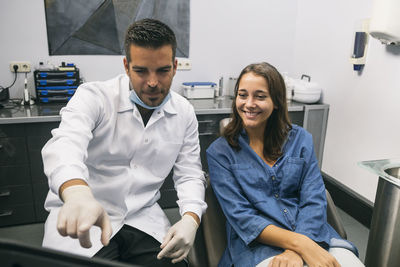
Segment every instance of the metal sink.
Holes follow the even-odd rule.
[[[363,161],[358,163],[361,167],[365,168],[373,173],[386,180],[400,188],[400,159],[384,159],[382,160]]]
[[[366,168],[379,176],[378,185],[375,200],[367,247],[365,262],[365,267],[374,267],[379,266],[392,267],[396,267],[400,266],[400,182],[400,159],[386,159],[384,160],[366,161],[358,163],[362,166]]]
[[[386,173],[391,176],[395,178],[400,179],[400,167],[392,167],[394,168],[389,168],[384,170],[385,172]]]

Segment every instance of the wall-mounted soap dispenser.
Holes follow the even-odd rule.
[[[369,30],[369,34],[373,37],[381,41],[383,44],[400,45],[400,0],[374,0],[372,7],[372,16],[370,21]]]
[[[368,30],[369,20],[367,19],[366,19],[358,21],[357,29],[356,27],[355,34],[350,61],[353,66],[354,71],[362,71],[364,64],[365,66],[368,43]]]

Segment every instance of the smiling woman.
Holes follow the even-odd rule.
[[[273,162],[281,155],[281,147],[291,126],[287,108],[285,84],[283,79],[275,67],[267,63],[261,63],[259,64],[252,64],[243,69],[238,78],[235,88],[235,100],[232,104],[232,119],[231,123],[227,125],[224,134],[229,144],[233,147],[238,147],[237,138],[242,128],[246,129],[247,133],[256,137],[251,139],[258,154],[264,159],[267,154],[269,158],[264,161]],[[259,146],[263,143],[263,147]]]
[[[328,224],[326,214],[326,195],[324,185],[315,154],[311,134],[299,126],[290,123],[287,106],[285,82],[278,71],[270,64],[264,62],[247,66],[241,73],[235,87],[235,99],[232,106],[232,119],[223,132],[223,136],[213,142],[207,150],[207,156],[211,185],[226,218],[227,246],[218,266],[252,266],[260,267],[293,266],[300,267],[305,263],[309,266],[363,266],[357,256],[357,249],[349,242],[341,238],[337,232]]]

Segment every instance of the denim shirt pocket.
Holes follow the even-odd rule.
[[[253,204],[260,202],[266,202],[267,198],[266,197],[267,195],[266,190],[265,173],[261,172],[252,166],[247,164],[232,164],[231,169],[237,182],[240,186],[246,198]]]
[[[290,197],[297,196],[301,182],[305,160],[301,158],[295,157],[287,157],[278,175],[282,177],[281,187],[281,191],[285,196]]]

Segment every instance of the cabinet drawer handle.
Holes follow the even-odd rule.
[[[202,132],[204,133],[199,133],[199,136],[207,136],[214,135],[214,133],[210,132]]]
[[[2,190],[4,191],[0,191],[0,197],[10,196],[11,194],[10,190]]]
[[[198,123],[214,123],[214,121],[212,120],[205,120],[201,121],[198,121]]]
[[[11,216],[13,212],[12,210],[8,210],[4,211],[0,211],[0,217]]]

